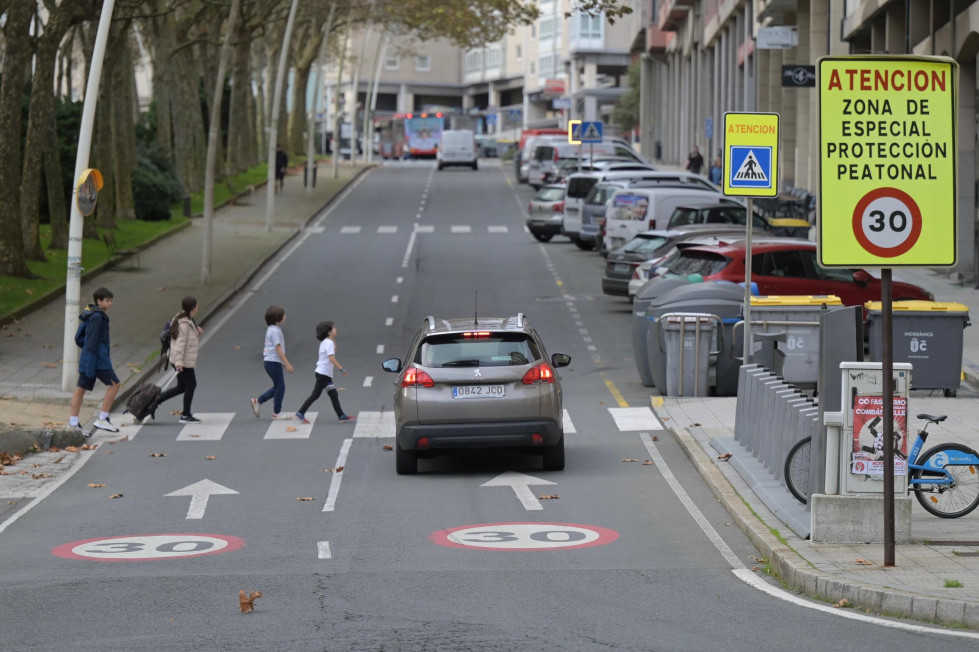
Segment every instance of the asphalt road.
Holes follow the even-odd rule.
[[[755,550],[715,501],[669,434],[659,430],[631,359],[628,302],[600,293],[601,258],[558,238],[542,246],[523,230],[523,209],[531,192],[506,181],[511,167],[437,172],[425,163],[406,163],[375,169],[342,203],[319,221],[209,327],[200,355],[195,411],[205,422],[184,428],[167,411],[180,407],[176,399],[126,441],[104,445],[72,478],[2,534],[0,545],[0,649],[63,650],[820,650],[831,649],[890,650],[931,641],[924,635],[841,618],[773,597],[741,580],[734,570],[766,580]],[[383,415],[391,412],[394,376],[381,371],[380,360],[402,355],[425,316],[508,315],[525,312],[552,352],[569,353],[573,365],[560,371],[565,392],[567,469],[543,473],[538,458],[503,452],[459,454],[422,462],[418,476],[397,476]],[[338,424],[325,395],[309,411],[318,413],[312,427],[270,421],[271,404],[256,421],[247,402],[269,385],[260,363],[265,310],[272,302],[286,307],[286,353],[298,370],[287,378],[285,413],[293,413],[311,388],[316,354],[315,323],[328,318],[338,325],[338,357],[350,373],[339,383],[344,410],[358,416],[356,424]],[[481,486],[508,473],[529,476],[531,499],[522,501],[510,486]],[[199,498],[169,495],[207,479],[232,493]],[[238,590],[262,591],[252,614],[238,613]]]

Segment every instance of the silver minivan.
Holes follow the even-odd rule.
[[[478,166],[474,132],[470,130],[446,130],[441,133],[441,137],[437,152],[437,166],[439,171],[448,166],[466,166],[476,170]]]

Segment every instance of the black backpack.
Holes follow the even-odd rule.
[[[151,416],[155,420],[155,411],[158,406],[162,390],[158,385],[150,383],[143,383],[136,390],[127,400],[125,413],[130,413],[138,420],[142,420],[147,416]]]
[[[171,347],[172,339],[170,333],[172,322],[172,320],[168,320],[160,334],[160,338],[161,349],[160,354],[163,361],[163,370],[166,371],[169,365],[169,352]]]

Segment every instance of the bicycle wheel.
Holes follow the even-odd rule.
[[[949,465],[944,468],[951,475],[952,485],[931,485],[930,491],[926,489],[928,480],[939,478],[939,474],[919,469],[913,470],[911,478],[923,480],[924,484],[918,486],[923,490],[914,492],[917,499],[924,509],[933,515],[944,518],[956,518],[966,515],[979,506],[979,468],[975,465]],[[927,460],[944,451],[954,451],[979,456],[974,450],[957,444],[945,443],[937,446],[923,453],[918,459],[922,465],[927,465]]]
[[[809,494],[809,481],[811,438],[806,437],[795,444],[787,455],[784,466],[784,476],[787,487],[794,497],[805,505]]]

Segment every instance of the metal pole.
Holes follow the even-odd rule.
[[[105,51],[115,0],[104,0],[95,42],[85,95],[77,149],[73,187],[73,196],[70,208],[69,239],[67,256],[66,297],[63,345],[62,390],[71,391],[77,379],[79,351],[74,341],[74,332],[78,322],[80,298],[82,247],[84,220],[77,203],[77,184],[84,170],[88,169],[97,99]]]
[[[386,50],[389,39],[389,35],[385,34],[375,61],[375,67],[370,102],[370,120],[368,134],[368,141],[371,146],[367,149],[366,158],[366,162],[372,162],[373,158],[373,144],[375,128],[374,121],[380,76],[382,67],[382,63],[386,55]]]
[[[316,166],[314,148],[314,135],[316,119],[322,93],[320,78],[321,69],[325,58],[326,47],[332,27],[336,1],[331,3],[328,19],[324,26],[322,38],[315,65],[315,70],[313,78],[313,86],[314,90],[312,111],[310,111],[307,123],[307,175],[306,194],[307,198],[311,197],[313,185],[313,172]]]
[[[365,30],[362,36],[359,52],[353,72],[353,110],[351,118],[351,130],[350,161],[353,165],[358,158],[357,153],[357,139],[361,132],[358,128],[358,115],[360,74],[367,42],[371,36],[372,30],[372,21],[368,20]],[[366,110],[366,93],[365,95],[365,112]],[[369,5],[372,7],[373,3]]]
[[[340,136],[340,128],[341,124],[340,115],[340,101],[342,94],[342,84],[344,63],[346,59],[346,52],[349,40],[350,26],[350,12],[348,11],[343,43],[340,53],[340,60],[338,68],[336,90],[334,94],[333,135],[332,170],[332,176],[335,180],[339,176]]]
[[[228,19],[227,29],[221,50],[211,109],[205,173],[203,231],[202,236],[202,258],[201,281],[204,286],[210,282],[213,239],[213,225],[215,168],[223,95],[224,80],[231,38],[235,25],[235,20],[238,12],[239,0],[233,0]]]
[[[883,451],[884,465],[883,475],[884,523],[884,567],[895,566],[895,533],[894,488],[893,411],[893,349],[892,326],[892,273],[890,268],[882,268],[881,273],[882,311],[882,334],[881,338],[882,350]]]
[[[271,233],[274,223],[275,185],[275,165],[277,136],[282,89],[284,82],[285,70],[293,27],[298,4],[298,0],[292,0],[280,54],[273,99],[271,119],[269,125],[269,150],[268,157],[266,230]]]
[[[752,356],[751,351],[751,323],[750,319],[751,299],[751,272],[752,250],[753,218],[753,197],[747,197],[746,237],[745,244],[745,287],[743,312],[744,316],[743,339],[743,364],[750,364]]]

